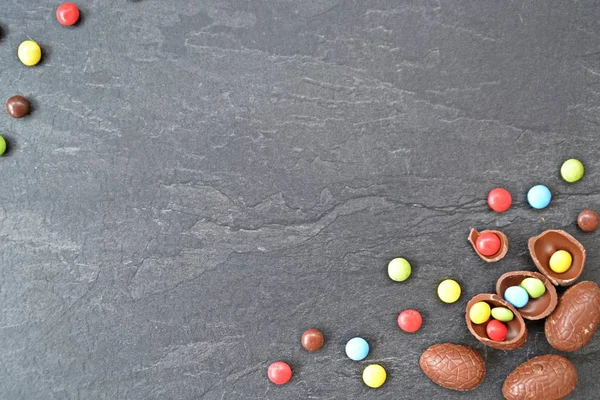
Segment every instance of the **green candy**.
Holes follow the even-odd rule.
[[[395,281],[399,281],[399,282],[407,280],[410,276],[412,271],[410,263],[406,259],[402,258],[395,258],[389,262],[388,267],[388,274],[390,278]]]
[[[491,314],[494,319],[504,322],[508,322],[512,320],[513,320],[514,316],[513,312],[509,309],[505,307],[495,307],[491,309]]]
[[[5,140],[1,135],[0,138],[0,156],[1,156],[5,153],[7,145]]]
[[[546,288],[543,282],[539,279],[531,277],[527,277],[521,282],[520,286],[525,289],[531,298],[535,299],[541,296],[546,292]]]
[[[575,159],[569,159],[564,162],[561,167],[560,172],[563,179],[567,182],[571,183],[576,182],[582,178],[584,174],[584,166],[579,160]]]

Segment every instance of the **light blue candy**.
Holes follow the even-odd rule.
[[[536,209],[542,209],[547,207],[551,201],[552,195],[550,191],[547,186],[541,185],[536,185],[531,188],[528,192],[527,197],[528,202],[530,206]]]
[[[511,286],[505,290],[504,295],[504,299],[517,308],[522,308],[527,304],[529,300],[529,296],[527,291],[523,288],[519,286]]]
[[[369,350],[369,346],[366,340],[360,337],[355,337],[348,341],[345,348],[346,353],[349,358],[355,361],[360,361],[367,357]]]

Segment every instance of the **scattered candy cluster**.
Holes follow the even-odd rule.
[[[600,323],[600,289],[593,282],[583,282],[575,286],[559,300],[554,284],[570,285],[580,276],[585,259],[585,248],[567,232],[550,230],[530,239],[529,246],[531,257],[541,273],[526,271],[512,271],[501,276],[496,285],[496,294],[478,294],[468,302],[465,315],[468,329],[481,342],[496,349],[511,350],[523,346],[527,339],[527,328],[524,320],[538,320],[546,317],[546,335],[550,344],[559,350],[572,351],[580,348],[590,340]],[[575,369],[566,358],[559,356],[541,356],[524,363],[510,374],[503,387],[503,395],[510,400],[545,398],[547,393],[569,393],[574,389],[577,377]],[[477,352],[469,347],[450,343],[432,345],[420,358],[421,369],[434,382],[448,389],[464,391],[476,388],[485,378],[485,362]],[[477,254],[486,262],[495,262],[504,257],[508,250],[508,239],[504,233],[496,230],[477,231],[472,229],[468,238]],[[412,275],[411,263],[404,258],[394,258],[388,263],[387,270],[390,280],[403,283]],[[505,188],[496,188],[489,192],[487,202],[491,210],[501,213],[506,211],[512,206],[512,196]],[[550,204],[552,197],[550,190],[544,185],[535,185],[527,192],[527,201],[533,209],[543,209]],[[422,327],[423,319],[418,310],[408,309],[398,315],[397,324],[404,332],[415,333]],[[445,279],[438,284],[437,295],[443,303],[454,303],[461,297],[461,287],[455,279]],[[378,364],[370,364],[363,371],[362,378],[367,387],[378,388],[385,383],[387,376],[385,368]],[[360,337],[355,337],[346,342],[345,351],[350,360],[361,361],[368,356],[370,349],[368,342]],[[584,175],[584,165],[574,158],[564,162],[560,170],[562,178],[569,183],[578,182]],[[289,364],[279,361],[268,366],[268,377],[274,384],[285,384],[293,377]],[[600,222],[598,214],[591,210],[582,210],[577,219],[577,224],[583,232],[593,232]],[[309,351],[319,350],[324,342],[322,332],[311,328],[302,335],[302,346]],[[546,365],[557,374],[556,379],[565,381],[561,387],[537,370],[535,379],[528,378],[533,360],[538,360],[536,365]],[[571,290],[581,295],[577,298],[570,294]]]
[[[38,64],[42,58],[42,50],[38,43],[32,40],[26,40],[21,43],[18,48],[17,53],[18,58],[24,66],[32,67]],[[29,101],[24,96],[16,95],[9,98],[6,102],[5,107],[8,115],[14,118],[19,119],[28,115],[31,109]],[[56,18],[61,25],[68,26],[76,25],[80,17],[80,11],[75,3],[67,2],[61,4],[57,9],[56,14]],[[0,135],[0,156],[4,155],[7,149],[7,144],[5,138]]]

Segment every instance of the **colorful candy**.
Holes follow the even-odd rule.
[[[71,26],[77,23],[80,16],[80,12],[76,4],[69,2],[65,2],[60,5],[57,9],[56,13],[56,17],[59,23],[64,26]]]
[[[18,57],[21,62],[27,66],[33,66],[39,63],[41,59],[41,49],[39,45],[35,42],[31,40],[26,40],[19,45],[18,52]]]
[[[539,279],[531,277],[527,277],[521,282],[520,286],[526,290],[530,298],[536,299],[542,296],[546,292],[546,288],[543,282]]]
[[[529,300],[529,296],[527,291],[523,287],[519,286],[511,286],[506,289],[504,293],[504,299],[514,306],[516,308],[521,308],[525,306]]]
[[[491,309],[491,316],[495,319],[504,322],[508,322],[513,320],[514,316],[513,312],[509,309],[505,307],[495,307]]]
[[[1,156],[5,153],[7,146],[5,139],[1,136],[0,137],[0,156]]]
[[[323,347],[324,343],[324,337],[323,333],[319,330],[314,328],[311,328],[304,332],[301,338],[301,343],[303,348],[310,352],[314,352],[319,350]]]
[[[477,237],[475,244],[477,251],[481,254],[485,256],[492,256],[498,253],[501,246],[501,242],[499,236],[492,232],[484,232]]]
[[[273,363],[268,367],[267,374],[269,380],[273,383],[278,385],[282,385],[288,383],[292,376],[292,371],[290,366],[286,363],[282,361],[278,361]]]
[[[405,310],[400,313],[398,317],[398,324],[400,328],[404,331],[409,333],[413,333],[419,330],[422,325],[422,316],[418,311],[411,309],[408,310]]]
[[[30,110],[30,104],[28,100],[22,96],[16,95],[11,97],[6,101],[5,106],[7,112],[11,117],[16,118],[22,118],[29,114]]]
[[[596,212],[590,209],[583,209],[579,214],[577,220],[577,224],[580,229],[585,232],[591,232],[595,231],[600,223],[600,218]]]
[[[445,303],[452,303],[456,302],[459,298],[461,294],[461,288],[459,284],[454,280],[450,279],[446,279],[439,284],[437,290],[438,297]]]
[[[562,165],[560,171],[561,176],[565,181],[569,183],[573,183],[579,181],[583,177],[584,173],[584,166],[579,160],[575,159],[567,159]]]
[[[412,271],[410,263],[406,259],[402,258],[395,258],[389,262],[388,267],[388,274],[390,278],[395,281],[399,281],[399,282],[407,280],[410,276]]]
[[[482,324],[486,322],[490,319],[491,311],[489,304],[483,301],[481,301],[474,304],[471,308],[469,312],[469,317],[472,322],[476,324]]]
[[[489,339],[496,341],[502,341],[506,338],[508,333],[508,329],[506,325],[502,322],[496,319],[489,321],[486,327],[486,332]]]
[[[559,250],[554,252],[550,258],[549,263],[550,269],[556,273],[563,273],[569,270],[572,264],[572,257],[570,253],[564,250]]]
[[[372,388],[379,388],[385,383],[387,376],[385,369],[381,365],[377,364],[371,364],[366,367],[363,371],[362,377],[365,384]]]
[[[358,361],[362,360],[368,356],[369,350],[369,346],[366,340],[360,337],[351,338],[347,343],[345,347],[345,351],[348,357],[354,361]]]
[[[546,186],[542,185],[536,185],[531,188],[528,192],[527,197],[528,202],[532,208],[538,209],[542,209],[547,207],[551,201],[552,195],[550,191]]]
[[[492,210],[500,213],[508,210],[512,203],[512,197],[510,193],[506,189],[502,188],[495,188],[489,192],[487,200],[489,206]]]

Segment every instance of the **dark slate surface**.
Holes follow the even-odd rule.
[[[5,0],[0,10],[0,93],[3,99],[20,92],[34,100],[35,112],[25,120],[0,119],[0,128],[11,144],[10,154],[0,160],[0,398],[5,399],[480,399],[501,398],[501,384],[509,371],[530,357],[551,352],[538,323],[530,324],[530,341],[520,351],[504,352],[483,347],[468,333],[462,316],[467,300],[476,293],[493,291],[495,280],[505,271],[534,268],[526,248],[527,239],[547,228],[564,228],[587,245],[589,256],[583,279],[600,280],[598,235],[578,233],[573,221],[582,207],[599,207],[600,43],[600,4],[596,1],[341,1],[337,0],[209,1],[120,0],[80,1],[85,20],[75,29],[62,28],[54,19],[55,0]],[[434,386],[418,368],[418,357],[429,345],[447,340],[475,346],[487,360],[488,374],[481,387],[465,395]],[[506,259],[486,266],[465,241],[470,227],[503,229],[512,243]],[[597,397],[600,337],[570,357],[581,375],[573,399]],[[18,44],[29,37],[44,45],[44,64],[34,68],[22,67],[15,56]],[[514,193],[515,206],[502,216],[489,212],[485,200],[488,191],[499,184]],[[555,197],[549,209],[535,212],[524,203],[527,189],[538,182],[548,184]],[[268,363],[279,359],[288,360],[296,372],[290,384],[277,388],[264,377]],[[572,185],[562,182],[557,172],[562,161],[572,155],[582,159],[588,170],[582,182]],[[435,296],[436,283],[450,276],[462,282],[464,296],[454,305],[442,305]],[[386,262],[395,256],[406,256],[415,266],[412,278],[401,285],[386,278]],[[376,392],[365,387],[360,378],[362,368],[373,361],[383,364],[390,374],[386,385]],[[395,321],[398,312],[411,306],[422,311],[425,321],[421,332],[411,335],[400,332]],[[365,362],[351,362],[342,352],[346,340],[360,334],[369,340],[373,350]],[[307,354],[298,343],[303,329],[321,327],[329,340],[321,353]]]

